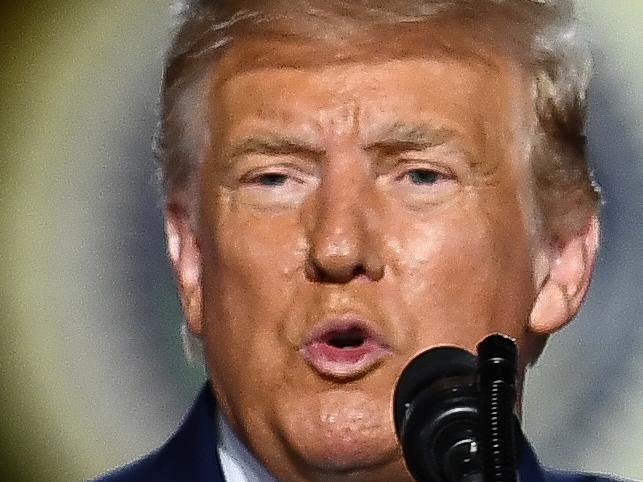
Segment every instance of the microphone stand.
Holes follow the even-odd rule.
[[[510,338],[500,335],[491,335],[483,340],[478,346],[478,372],[481,409],[481,426],[484,478],[484,482],[517,482],[517,466],[515,429],[517,425],[514,413],[516,394],[515,380],[516,376],[517,354],[516,346]]]

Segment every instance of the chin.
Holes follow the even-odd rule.
[[[328,430],[325,435],[317,440],[311,438],[307,440],[291,440],[294,444],[293,448],[298,452],[299,458],[307,464],[318,469],[331,472],[353,472],[367,470],[384,465],[393,461],[397,454],[396,447],[392,444],[383,445],[377,437],[356,435],[340,433],[335,434]]]
[[[398,446],[394,432],[389,397],[377,398],[361,390],[339,388],[316,394],[292,398],[278,407],[275,413],[283,437],[293,454],[304,464],[321,472],[349,474],[353,472],[367,472],[392,463],[400,457]]]

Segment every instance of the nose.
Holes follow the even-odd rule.
[[[328,283],[347,283],[360,277],[373,281],[377,281],[384,276],[384,265],[379,241],[380,237],[378,226],[376,195],[372,186],[373,181],[366,176],[357,176],[345,173],[324,179],[320,184],[309,233],[309,253],[306,265],[306,274],[309,280]]]

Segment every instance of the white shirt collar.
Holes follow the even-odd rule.
[[[230,427],[219,411],[216,418],[217,442],[217,452],[226,482],[278,482],[267,471],[240,440]]]

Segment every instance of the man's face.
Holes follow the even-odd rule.
[[[458,345],[474,352],[476,344],[490,332],[503,332],[526,344],[526,324],[534,298],[533,241],[526,221],[529,196],[525,161],[520,146],[527,119],[524,80],[506,64],[487,64],[468,58],[430,57],[369,62],[364,59],[296,68],[277,62],[218,75],[211,99],[212,145],[202,170],[199,240],[203,305],[203,327],[209,370],[220,406],[238,432],[270,470],[284,480],[333,478],[328,474],[351,474],[355,480],[402,480],[404,473],[392,423],[392,392],[403,367],[419,352],[437,345]]]

